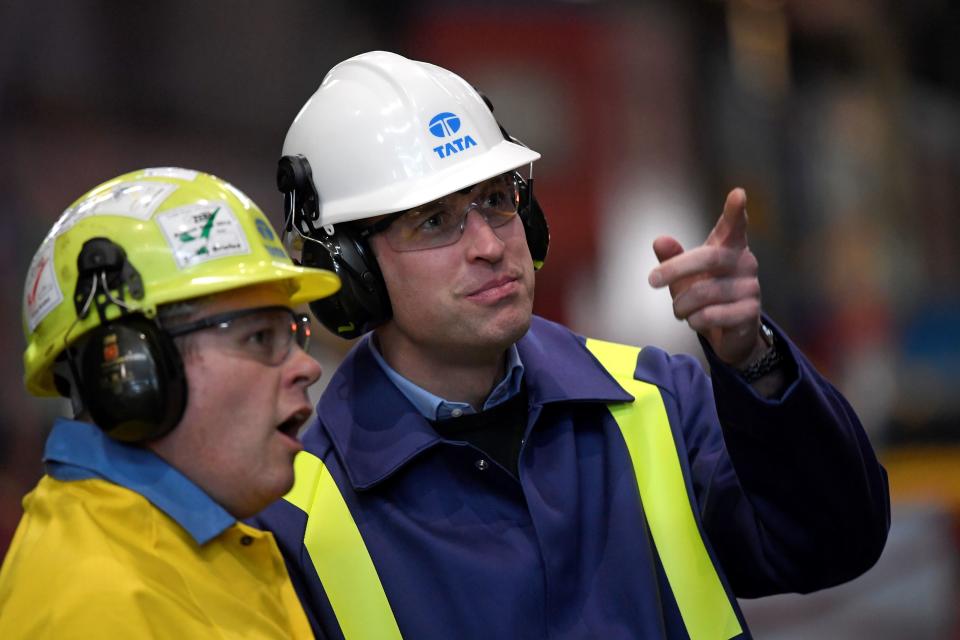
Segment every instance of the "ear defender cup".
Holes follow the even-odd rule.
[[[533,194],[532,180],[526,181],[517,174],[520,191],[519,215],[523,224],[527,242],[533,260],[534,270],[540,270],[544,265],[548,252],[550,236],[548,223],[545,215]]]
[[[124,442],[142,442],[163,436],[178,424],[186,407],[187,387],[182,360],[173,340],[144,316],[126,316],[121,320],[111,321],[96,328],[87,335],[73,356],[74,375],[81,398],[93,421],[113,439]]]
[[[322,240],[304,241],[300,259],[304,266],[327,269],[334,272],[341,280],[341,289],[333,295],[311,302],[309,306],[316,318],[331,332],[346,339],[355,338],[389,319],[392,314],[391,304],[379,266],[366,241],[356,236],[349,223],[336,226],[333,236],[326,236]]]
[[[300,258],[302,266],[326,269],[335,273],[341,280],[341,288],[334,295],[309,303],[312,313],[331,333],[347,339],[355,338],[390,318],[392,310],[385,284],[377,262],[366,241],[357,236],[349,223],[340,224],[334,227],[333,236],[313,224],[318,220],[317,210],[319,197],[313,183],[312,173],[308,160],[302,156],[282,156],[278,163],[277,180],[278,189],[285,194],[284,207],[289,232],[295,230],[308,238],[303,241]],[[296,212],[289,211],[290,202],[295,202]]]

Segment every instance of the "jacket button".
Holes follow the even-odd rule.
[[[475,463],[476,468],[481,471],[485,471],[489,467],[489,463],[484,459],[478,459]]]
[[[247,535],[245,535],[240,538],[240,542],[242,546],[247,546],[251,545],[254,541],[252,536]]]

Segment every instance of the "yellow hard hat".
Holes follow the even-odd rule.
[[[295,266],[263,212],[240,190],[213,175],[186,169],[166,167],[145,169],[123,175],[97,186],[67,208],[45,238],[29,266],[23,294],[23,324],[27,345],[24,356],[26,388],[35,395],[57,395],[52,373],[53,363],[64,349],[102,322],[98,313],[79,313],[91,304],[89,287],[80,292],[78,260],[86,242],[103,237],[123,249],[134,276],[121,304],[110,307],[110,320],[124,312],[154,317],[158,306],[257,284],[275,282],[289,283],[290,305],[313,301],[338,291],[341,280],[330,271]]]

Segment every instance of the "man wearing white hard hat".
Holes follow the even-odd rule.
[[[506,134],[481,96],[463,79],[445,69],[385,52],[370,52],[336,65],[297,116],[286,137],[277,177],[287,213],[283,225],[303,264],[335,270],[345,283],[338,294],[310,305],[318,319],[336,335],[361,338],[330,380],[296,462],[295,489],[257,519],[275,533],[315,632],[334,638],[749,638],[736,598],[792,591],[806,592],[850,580],[874,564],[885,543],[890,518],[886,476],[850,406],[761,310],[757,263],[746,243],[745,193],[733,189],[705,245],[685,251],[672,237],[658,238],[653,247],[661,263],[650,275],[650,285],[670,288],[676,314],[698,332],[713,375],[709,378],[692,357],[585,338],[532,313],[536,269],[545,263],[549,239],[546,218],[534,197],[531,171],[539,155]]]
[[[294,265],[261,210],[235,187],[214,176],[192,170],[164,167],[128,173],[98,186],[69,207],[47,235],[29,268],[24,288],[25,382],[31,394],[71,398],[75,419],[57,419],[44,449],[45,476],[24,500],[24,513],[0,572],[0,638],[313,638],[272,535],[241,522],[285,494],[293,484],[293,459],[301,447],[295,433],[312,412],[305,389],[320,377],[320,366],[306,351],[310,320],[292,307],[333,293],[340,284],[332,272]]]

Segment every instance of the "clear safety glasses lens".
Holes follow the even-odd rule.
[[[505,225],[517,217],[520,195],[517,177],[511,172],[480,183],[465,193],[454,193],[421,206],[400,213],[385,219],[385,228],[375,229],[370,233],[381,232],[392,250],[403,252],[442,247],[456,243],[464,232],[469,211],[476,210],[491,228],[496,229]]]
[[[294,342],[304,350],[308,350],[311,331],[309,316],[281,306],[272,306],[237,310],[219,314],[165,330],[172,338],[203,330],[213,330],[220,346],[228,351],[252,358],[267,365],[276,366],[285,361]]]

